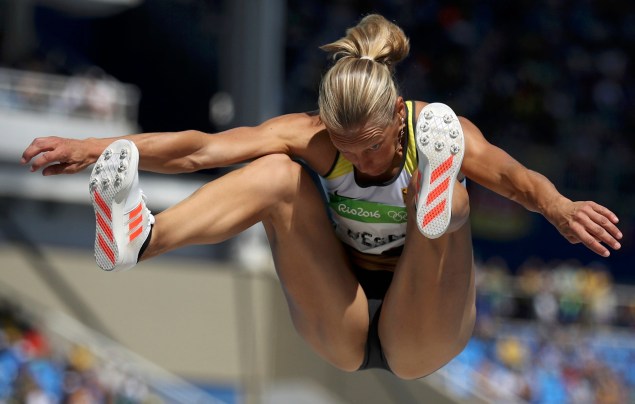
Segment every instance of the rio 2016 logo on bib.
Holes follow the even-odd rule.
[[[405,223],[407,220],[407,212],[405,207],[392,206],[371,202],[358,200],[344,197],[337,195],[329,194],[329,206],[340,216],[353,220],[370,223]]]

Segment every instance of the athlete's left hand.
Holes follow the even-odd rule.
[[[619,221],[618,217],[607,208],[592,201],[573,201],[563,198],[560,202],[553,205],[546,217],[568,241],[574,244],[581,243],[596,253],[604,257],[608,257],[610,252],[607,246],[615,250],[621,249],[621,245],[618,240],[622,239],[622,234],[616,225]]]
[[[106,139],[91,138],[83,140],[53,136],[35,138],[30,145],[24,150],[21,160],[22,164],[30,164],[30,171],[35,172],[42,168],[42,175],[73,174],[83,170],[96,161],[100,154],[104,149],[103,143],[109,141]]]

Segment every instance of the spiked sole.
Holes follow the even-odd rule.
[[[419,175],[418,191],[416,199],[417,224],[421,233],[425,236],[432,239],[440,237],[447,229],[451,218],[452,196],[455,182],[460,170],[464,153],[464,136],[459,120],[451,108],[444,104],[438,103],[427,104],[421,112],[418,119],[415,134],[418,157],[418,167]]]
[[[127,232],[124,221],[125,214],[124,209],[127,197],[136,175],[139,157],[137,148],[132,142],[125,140],[118,140],[111,144],[98,159],[92,171],[89,184],[90,192],[96,219],[95,254],[96,263],[103,270],[112,271],[120,261],[121,250],[127,241]]]

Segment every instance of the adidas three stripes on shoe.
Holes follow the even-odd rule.
[[[417,121],[415,135],[418,154],[418,168],[419,174],[418,192],[416,196],[416,220],[419,229],[424,236],[432,239],[440,237],[448,228],[451,217],[452,199],[455,182],[460,170],[464,154],[464,137],[460,123],[457,117],[450,107],[441,103],[430,103],[422,110]]]
[[[97,160],[90,176],[89,188],[96,219],[95,254],[96,263],[102,269],[108,271],[122,271],[132,268],[137,262],[139,252],[150,232],[151,226],[154,222],[154,217],[146,206],[145,196],[139,187],[138,175],[139,153],[134,143],[128,140],[117,140],[108,146]]]

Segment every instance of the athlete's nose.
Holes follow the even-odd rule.
[[[371,169],[373,165],[371,160],[367,159],[360,158],[357,163],[356,166],[357,167],[359,171],[366,173]]]

